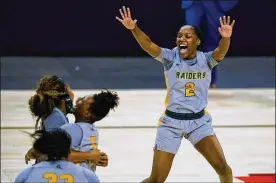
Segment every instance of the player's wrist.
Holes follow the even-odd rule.
[[[136,23],[134,27],[135,28],[130,29],[130,31],[134,31],[138,28]]]
[[[230,40],[230,37],[223,37],[220,39],[225,40]]]
[[[94,149],[93,151],[89,152],[87,158],[87,159],[91,161],[95,161],[97,159],[98,153],[98,151],[97,153]]]

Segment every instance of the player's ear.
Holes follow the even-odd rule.
[[[201,43],[201,40],[199,39],[197,39],[196,43],[198,47]]]

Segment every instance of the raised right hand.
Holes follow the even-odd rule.
[[[132,30],[135,28],[137,20],[133,20],[131,16],[131,13],[129,8],[126,9],[124,5],[123,8],[123,12],[122,9],[119,9],[120,15],[121,13],[121,18],[120,18],[116,16],[116,19],[124,25],[127,29]]]

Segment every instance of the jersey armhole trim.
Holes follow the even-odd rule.
[[[75,123],[81,130],[82,134],[81,139],[79,145],[80,147],[83,140],[83,131],[81,126],[77,123]]]

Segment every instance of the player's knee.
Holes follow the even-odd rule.
[[[221,161],[217,163],[214,165],[215,170],[219,175],[223,175],[230,174],[232,173],[232,169],[231,168],[227,163],[226,161]]]

